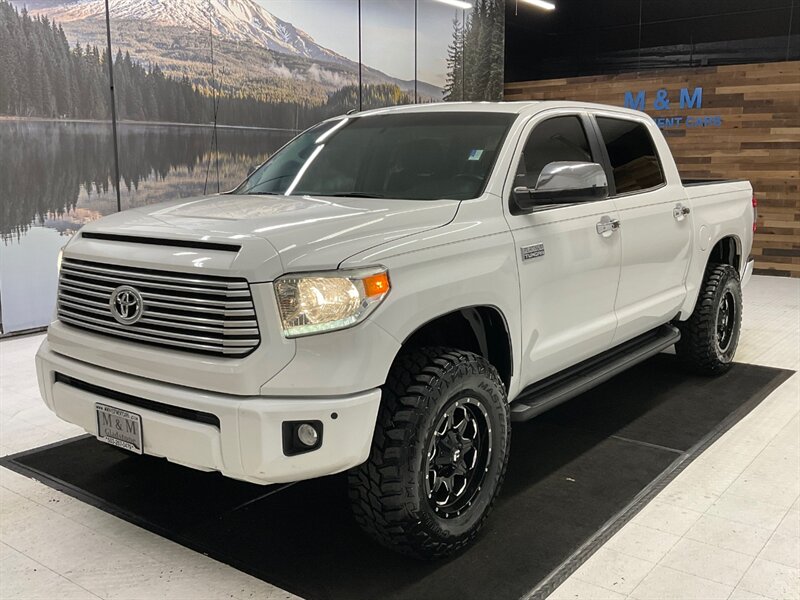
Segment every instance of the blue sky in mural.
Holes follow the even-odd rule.
[[[395,77],[408,80],[413,79],[414,0],[362,0],[363,41],[362,46],[364,63]],[[320,44],[353,60],[358,60],[357,18],[358,0],[256,0],[261,5],[278,18],[288,21],[310,35]],[[452,20],[456,15],[461,19],[461,11],[433,0],[417,0],[419,29],[418,38],[418,67],[420,80],[440,86],[444,84],[447,47],[452,38]]]

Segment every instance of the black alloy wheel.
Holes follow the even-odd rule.
[[[736,304],[732,292],[727,291],[724,295],[717,311],[716,324],[716,331],[718,348],[720,352],[724,353],[728,348],[732,339],[736,323]]]
[[[429,446],[426,469],[426,492],[431,507],[442,518],[458,517],[463,510],[470,507],[483,483],[492,454],[491,439],[491,430],[486,410],[477,398],[465,397],[451,402],[442,415],[434,430]]]

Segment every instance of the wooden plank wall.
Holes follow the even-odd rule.
[[[682,175],[687,179],[718,178],[745,178],[751,180],[759,202],[758,229],[754,243],[757,273],[800,277],[800,61],[711,67],[511,83],[505,85],[505,100],[540,100],[569,99],[623,106],[625,91],[646,91],[646,112],[655,118],[674,116],[722,116],[721,127],[680,127],[663,129]],[[688,87],[691,93],[695,87],[703,87],[702,109],[679,108],[679,89]],[[658,89],[667,89],[671,109],[658,111],[652,107]]]

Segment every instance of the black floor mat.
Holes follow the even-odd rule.
[[[496,507],[479,541],[456,558],[429,564],[402,558],[373,544],[361,534],[350,518],[343,475],[333,476],[281,488],[253,486],[146,457],[128,457],[88,436],[0,459],[0,464],[31,476],[112,513],[303,597],[319,599],[514,599],[528,593],[638,496],[640,501],[663,485],[678,464],[684,465],[784,381],[791,372],[739,363],[726,375],[713,379],[687,376],[670,356],[661,355],[532,421],[514,425],[508,476]],[[548,584],[556,585],[574,565],[564,567]]]

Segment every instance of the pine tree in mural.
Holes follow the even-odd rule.
[[[503,100],[505,47],[505,7],[502,1],[491,0],[491,9],[489,14],[488,33],[486,44],[487,55],[491,57],[487,78],[485,84],[484,99],[498,101]]]
[[[502,0],[478,0],[475,5],[471,14],[462,23],[457,16],[454,21],[453,40],[448,48],[447,67],[447,76],[444,94],[444,101],[475,100],[485,100],[498,101],[502,99],[504,54],[504,5]]]
[[[446,101],[460,101],[464,99],[464,63],[463,59],[464,37],[464,28],[460,20],[456,17],[453,21],[453,39],[451,43],[448,47],[447,62],[447,73],[445,85],[443,92],[443,99]]]
[[[108,59],[106,51],[87,45],[70,47],[62,28],[43,16],[31,17],[25,9],[18,11],[5,0],[0,0],[0,115],[43,118],[105,120],[110,119],[108,72]],[[196,85],[186,77],[178,78],[166,76],[157,64],[145,65],[134,60],[130,54],[118,51],[114,59],[114,69],[118,116],[124,120],[187,123],[209,123],[213,117],[213,104],[208,91]],[[222,124],[284,127],[288,124],[311,125],[327,113],[327,106],[311,106],[302,102],[268,102],[248,96],[230,94],[225,96],[219,116]]]
[[[105,120],[110,118],[107,52],[90,45],[70,47],[62,28],[45,17],[31,17],[25,9],[18,11],[4,0],[0,0],[0,115],[39,118]],[[208,89],[194,83],[186,76],[179,78],[166,76],[157,64],[146,65],[136,61],[129,53],[118,50],[114,58],[114,70],[118,117],[122,120],[209,124],[213,118],[213,101]],[[218,117],[219,123],[266,127],[306,127],[325,118],[346,112],[358,104],[358,86],[346,85],[328,95],[324,103],[272,101],[245,95],[241,90],[223,90]],[[371,83],[362,86],[364,108],[373,108],[413,102],[413,98],[394,84]]]

